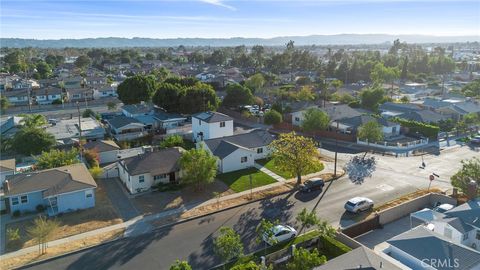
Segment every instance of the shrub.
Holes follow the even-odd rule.
[[[273,109],[264,114],[264,123],[268,125],[273,125],[278,124],[282,122],[282,115],[278,112],[277,111]]]
[[[63,103],[61,99],[57,99],[53,101],[52,104],[55,105],[61,105]]]
[[[94,149],[90,150],[84,150],[84,156],[85,160],[90,168],[98,167],[99,165],[99,156],[98,152]]]
[[[167,137],[161,142],[160,143],[160,148],[178,147],[183,147],[184,145],[184,141],[182,136],[178,135],[171,135]]]
[[[45,211],[45,206],[41,204],[37,205],[36,208],[37,212],[39,212],[40,213]]]
[[[395,122],[400,124],[401,126],[408,127],[410,133],[419,133],[426,137],[433,139],[437,139],[438,133],[440,129],[438,126],[431,125],[420,122],[405,119],[399,118],[392,118],[391,122]]]
[[[89,170],[90,173],[94,179],[99,179],[103,172],[102,168],[101,168],[97,166],[98,167],[94,167],[90,169]]]
[[[15,210],[12,214],[13,217],[19,217],[21,214],[20,210]]]

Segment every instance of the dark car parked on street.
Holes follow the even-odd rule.
[[[307,180],[302,184],[300,186],[300,191],[303,192],[310,192],[314,190],[320,190],[324,188],[325,182],[320,178],[314,178]]]

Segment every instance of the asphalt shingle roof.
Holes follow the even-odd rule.
[[[121,106],[123,107],[121,108],[131,114],[146,114],[151,112],[152,110],[152,108],[144,104],[131,104],[127,105]]]
[[[445,237],[431,231],[422,226],[420,226],[394,237],[387,241],[387,243],[420,260],[428,259],[429,260],[435,259],[438,261],[449,261],[453,263],[443,266],[438,265],[437,270],[448,270],[452,269],[459,270],[467,270],[472,268],[472,267],[480,265],[480,253],[472,249],[455,244]],[[454,263],[457,259],[459,263],[454,269]]]
[[[132,123],[143,124],[134,118],[125,116],[123,115],[121,115],[108,120],[107,120],[110,125],[115,128],[120,128]]]
[[[169,148],[158,151],[147,153],[137,156],[128,158],[122,161],[130,175],[137,175],[145,173],[150,173],[153,175],[164,174],[174,172],[179,170],[179,166],[178,162],[181,156],[181,151],[177,148]]]
[[[193,115],[192,117],[196,118],[208,123],[220,122],[227,121],[234,121],[232,120],[234,119],[229,116],[221,113],[208,111],[209,112],[203,112]]]
[[[337,122],[350,126],[354,128],[357,128],[363,124],[364,124],[371,121],[375,121],[381,125],[384,126],[394,126],[398,124],[386,120],[383,118],[376,118],[372,116],[368,115],[362,115],[358,116],[347,118],[342,119]]]
[[[64,193],[91,188],[97,187],[97,185],[86,167],[83,163],[79,163],[71,165],[36,172],[32,172],[7,176],[8,181],[10,186],[9,190],[5,190],[6,197],[38,191],[43,191],[43,196],[44,198]]]
[[[88,150],[95,149],[100,153],[103,152],[111,151],[120,149],[120,148],[114,141],[110,140],[99,140],[95,141],[92,141],[88,142],[84,145],[82,146],[86,149],[90,149]]]
[[[442,120],[445,120],[450,118],[446,116],[429,110],[423,110],[421,111],[412,111],[406,112],[398,116],[398,117],[402,118],[419,122],[424,122],[428,123],[432,122],[436,123]]]

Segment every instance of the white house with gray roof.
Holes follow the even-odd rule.
[[[233,135],[233,118],[227,115],[221,113],[208,111],[196,114],[192,116],[192,135],[195,142],[212,139],[224,137]]]
[[[144,124],[134,118],[125,116],[126,115],[121,115],[107,120],[109,130],[113,137],[118,141],[124,141],[131,140],[143,137],[143,136],[147,135]]]
[[[256,129],[246,133],[201,141],[197,146],[204,148],[217,157],[218,172],[224,173],[248,168],[254,166],[254,160],[267,158],[270,153],[268,146],[273,140],[273,136],[265,130]]]

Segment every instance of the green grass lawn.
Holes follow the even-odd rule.
[[[251,189],[250,184],[249,175],[252,175],[252,186],[253,188],[262,186],[277,182],[276,180],[264,173],[254,168],[248,168],[250,169],[245,169],[228,173],[221,174],[217,175],[217,179],[221,180],[223,182],[231,188],[234,192],[240,192]]]
[[[254,162],[258,163],[276,174],[286,179],[290,179],[296,176],[288,172],[286,172],[277,167],[271,159],[263,159],[261,160],[257,160]],[[324,166],[322,162],[317,168],[313,168],[313,169],[306,172],[303,174],[306,175],[312,173],[318,172],[324,169]]]

